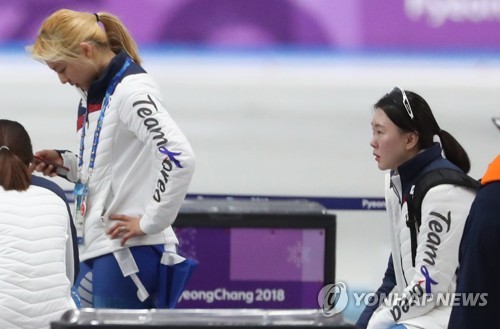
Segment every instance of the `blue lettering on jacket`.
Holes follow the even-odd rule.
[[[165,146],[162,146],[158,148],[159,152],[168,156],[169,160],[173,162],[178,168],[183,168],[180,162],[175,157],[182,154],[181,152],[172,152],[168,150]]]
[[[152,136],[153,140],[158,140],[156,144],[159,153],[167,156],[163,160],[161,172],[161,178],[158,179],[153,197],[154,201],[161,202],[161,193],[166,192],[166,185],[169,179],[169,173],[172,169],[172,162],[179,168],[183,168],[180,162],[176,157],[182,154],[181,152],[172,152],[165,146],[168,142],[160,124],[156,118],[151,116],[159,111],[154,101],[150,95],[147,95],[147,100],[141,100],[133,103],[133,107],[136,111],[137,115],[143,120],[143,124]]]
[[[421,268],[420,270],[424,277],[425,277],[426,289],[425,288],[426,293],[431,293],[431,285],[437,285],[438,283],[431,278],[430,275],[429,271],[426,266],[421,266]]]

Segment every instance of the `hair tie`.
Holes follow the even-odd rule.
[[[447,158],[446,157],[442,143],[440,136],[442,130],[440,128],[438,132],[438,133],[434,135],[433,136],[433,142],[439,144],[439,145],[441,148],[441,154],[443,158]]]
[[[10,148],[4,145],[3,145],[1,146],[0,147],[0,151],[3,149],[7,149],[5,150],[10,151]]]
[[[98,13],[94,13],[95,18],[96,16],[96,21],[99,22],[100,22],[99,16]]]
[[[439,131],[438,133],[433,135],[433,142],[441,144],[440,133]]]

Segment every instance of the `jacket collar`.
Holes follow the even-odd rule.
[[[410,187],[414,184],[417,179],[423,172],[425,168],[435,161],[443,158],[441,154],[442,149],[439,143],[434,143],[432,146],[420,152],[414,157],[401,165],[397,169],[400,176],[402,188],[403,196],[409,191]]]
[[[107,88],[111,80],[121,68],[126,60],[127,56],[126,52],[122,50],[113,58],[100,76],[97,80],[92,81],[89,87],[88,97],[87,101],[91,104],[100,104],[104,98]]]

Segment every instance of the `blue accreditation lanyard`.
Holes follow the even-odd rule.
[[[126,61],[120,70],[112,79],[106,91],[104,99],[101,108],[101,112],[99,117],[94,135],[93,143],[89,163],[88,172],[89,177],[94,167],[95,158],[101,130],[105,114],[109,101],[110,97],[116,88],[119,81],[123,75],[125,71],[131,63],[131,59],[127,57]],[[88,122],[88,107],[85,113],[84,123],[82,127],[81,139],[80,140],[79,160],[78,167],[80,171],[83,166],[83,157],[85,146],[84,141],[86,134],[86,127],[85,123]]]
[[[121,68],[112,79],[106,90],[96,128],[94,135],[89,161],[87,176],[84,183],[82,180],[83,158],[85,147],[84,141],[86,134],[86,123],[87,125],[89,115],[88,108],[86,110],[81,134],[78,167],[77,181],[74,188],[75,202],[75,221],[79,243],[83,243],[84,225],[84,218],[86,211],[86,201],[88,194],[89,181],[93,171],[98,144],[106,110],[108,106],[110,98],[124,74],[126,69],[128,68],[132,61],[128,56],[125,62]]]

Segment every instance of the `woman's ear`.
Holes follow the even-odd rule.
[[[416,132],[408,132],[407,135],[407,149],[409,150],[413,148],[418,146],[419,136]]]
[[[83,56],[84,56],[88,59],[92,58],[93,52],[93,48],[90,43],[86,42],[81,42],[80,44],[80,48],[81,46]]]

